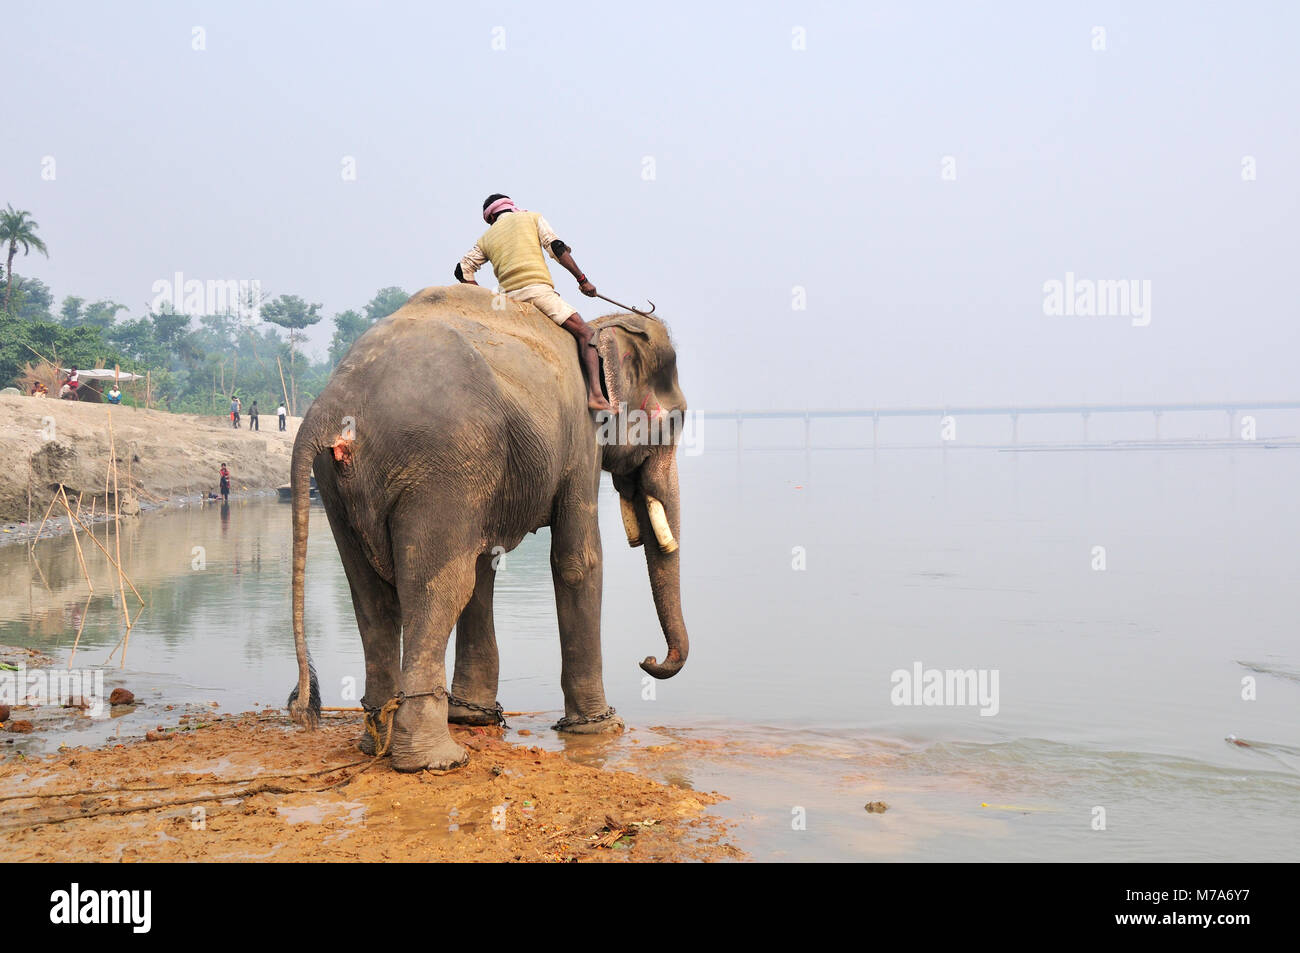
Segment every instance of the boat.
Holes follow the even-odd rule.
[[[288,503],[292,502],[292,488],[290,483],[285,483],[277,488],[278,498],[279,502],[284,503]],[[315,476],[310,477],[310,498],[313,503],[319,503],[319,498]]]

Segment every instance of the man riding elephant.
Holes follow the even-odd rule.
[[[547,526],[560,652],[559,686],[565,707],[554,729],[579,734],[614,732],[624,727],[604,691],[601,635],[603,551],[599,524],[601,472],[611,473],[629,546],[643,546],[651,594],[668,653],[639,663],[646,674],[663,680],[681,671],[690,651],[680,592],[681,499],[676,457],[680,421],[688,407],[677,377],[675,346],[664,322],[649,315],[614,312],[590,323],[609,399],[620,410],[607,440],[584,412],[589,390],[573,360],[573,339],[538,309],[469,284],[425,289],[356,339],[302,419],[292,453],[292,617],[299,680],[288,705],[295,722],[318,723],[321,697],[306,638],[306,568],[312,474],[347,578],[365,656],[365,733],[357,743],[368,756],[391,755],[396,770],[448,769],[464,763],[469,754],[449,733],[448,723],[480,725],[499,722],[499,659],[493,606],[499,556]],[[448,685],[447,649],[455,627],[455,671]],[[619,606],[619,625],[626,624],[628,610]]]
[[[612,406],[601,391],[598,355],[593,340],[593,332],[578,313],[556,293],[542,249],[573,274],[583,295],[594,296],[597,290],[576,265],[571,250],[555,233],[540,213],[520,209],[505,194],[493,193],[483,203],[483,217],[490,227],[456,266],[454,276],[462,283],[477,285],[473,276],[483,264],[491,262],[501,292],[511,299],[532,304],[576,338],[587,392],[589,410],[610,410]]]

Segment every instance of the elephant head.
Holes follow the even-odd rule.
[[[606,390],[616,412],[603,417],[598,432],[603,468],[611,473],[618,493],[629,544],[636,547],[644,541],[650,582],[658,616],[667,644],[667,653],[662,664],[652,656],[640,663],[643,671],[663,680],[679,672],[687,659],[689,644],[681,603],[678,541],[680,537],[680,497],[676,452],[687,404],[677,381],[676,356],[667,328],[656,318],[621,313],[593,321]]]

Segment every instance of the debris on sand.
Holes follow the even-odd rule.
[[[871,801],[864,806],[867,813],[878,814],[882,814],[888,810],[888,803],[881,801]]]

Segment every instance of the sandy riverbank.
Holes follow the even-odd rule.
[[[287,431],[280,434],[274,413],[261,415],[262,430],[235,429],[224,418],[150,411],[130,407],[0,395],[0,485],[0,521],[9,539],[33,530],[23,524],[39,523],[60,483],[74,504],[80,495],[84,515],[93,504],[103,513],[105,478],[109,465],[110,419],[122,500],[128,507],[166,504],[217,490],[220,464],[230,465],[233,493],[271,491],[288,480],[292,442],[300,419],[290,418]]]

